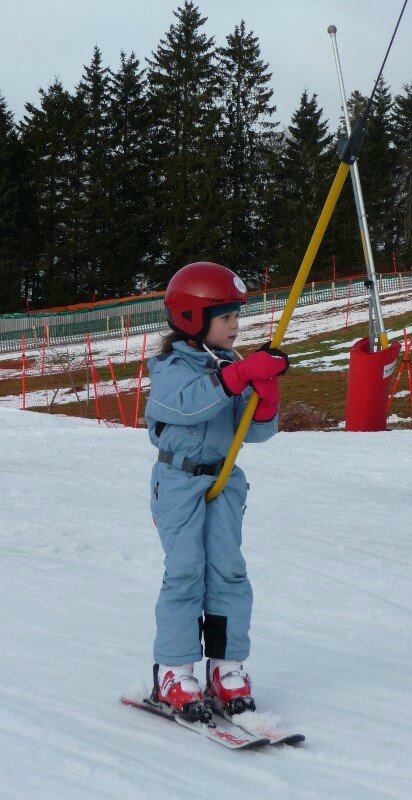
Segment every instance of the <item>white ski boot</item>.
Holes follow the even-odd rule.
[[[177,666],[171,666],[155,664],[153,668],[154,684],[152,695],[152,700],[171,706],[181,717],[191,722],[209,722],[212,716],[210,706],[205,700],[204,695],[200,688],[197,680],[193,675],[193,664],[188,664]]]
[[[207,663],[207,687],[206,692],[217,709],[226,711],[230,715],[238,714],[247,710],[256,711],[256,706],[253,698],[251,695],[251,680],[247,673],[244,671],[242,663],[229,660],[211,659]]]

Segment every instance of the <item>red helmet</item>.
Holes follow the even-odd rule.
[[[196,262],[183,267],[173,276],[168,285],[164,300],[169,326],[174,330],[194,338],[199,338],[206,335],[210,322],[210,317],[207,310],[219,305],[238,304],[246,304],[248,299],[246,287],[240,277],[224,266],[210,262]]]

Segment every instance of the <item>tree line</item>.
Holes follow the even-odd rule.
[[[174,21],[144,66],[134,54],[121,53],[117,72],[105,66],[98,46],[73,93],[68,92],[57,78],[47,90],[40,89],[38,105],[27,103],[22,121],[16,124],[4,98],[0,96],[0,311],[5,312],[122,296],[164,288],[176,270],[192,260],[215,260],[237,270],[252,289],[262,286],[265,269],[272,284],[289,281],[295,275],[338,166],[337,141],[344,128],[331,132],[316,97],[305,90],[286,130],[280,130],[268,64],[263,62],[258,38],[241,22],[226,38],[226,46],[218,48],[203,30],[206,20],[191,0],[174,12]],[[412,82],[394,97],[382,79],[375,97],[368,130],[359,165],[376,264],[390,268],[394,251],[400,266],[411,262],[412,238]],[[351,185],[347,180],[311,273],[316,277],[330,276],[333,258],[340,276],[363,270],[363,258]],[[350,116],[357,119],[367,100],[356,90],[349,99]]]

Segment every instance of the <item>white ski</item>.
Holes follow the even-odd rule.
[[[242,713],[231,716],[222,704],[214,698],[210,700],[214,714],[219,717],[226,720],[239,729],[246,733],[252,734],[266,738],[269,744],[274,746],[285,745],[295,745],[305,741],[305,735],[298,733],[286,733],[280,730],[270,719],[271,715],[267,712],[260,713],[256,711],[246,711]]]
[[[270,744],[270,738],[253,732],[248,732],[242,729],[230,720],[225,720],[223,726],[212,719],[211,723],[190,722],[182,718],[169,705],[159,702],[155,702],[148,698],[144,698],[140,700],[122,697],[121,702],[136,709],[143,710],[164,718],[216,742],[230,749],[243,749]]]

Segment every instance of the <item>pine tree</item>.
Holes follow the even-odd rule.
[[[69,136],[71,121],[71,99],[69,93],[64,90],[60,81],[56,80],[47,91],[40,89],[40,109],[32,104],[26,104],[26,113],[21,127],[22,139],[30,165],[31,188],[35,202],[34,216],[32,222],[32,242],[33,252],[36,262],[34,269],[36,276],[32,290],[32,297],[34,304],[50,305],[68,302],[73,294],[74,286],[63,255],[67,245],[67,226],[70,214],[67,197],[70,165],[69,150]]]
[[[156,234],[152,240],[152,278],[163,287],[175,271],[189,261],[203,259],[216,260],[219,252],[219,193],[220,189],[218,123],[220,114],[217,104],[221,91],[213,40],[201,31],[206,19],[201,17],[198,9],[192,2],[187,1],[174,12],[177,22],[171,25],[148,64],[148,97],[150,113],[149,158],[151,208]]]
[[[396,197],[395,202],[395,248],[399,250],[402,258],[410,262],[412,255],[412,84],[407,84],[403,86],[403,94],[399,94],[395,97],[392,112],[392,132],[394,148]]]
[[[139,62],[133,53],[127,58],[122,50],[120,70],[112,76],[110,112],[110,122],[112,130],[112,149],[113,153],[111,202],[112,208],[112,256],[117,268],[112,276],[112,295],[121,296],[138,290],[137,279],[142,279],[147,266],[147,254],[150,231],[149,206],[149,185],[147,165],[147,147],[148,113],[145,92],[144,70],[139,70]]]
[[[86,104],[81,93],[77,91],[70,99],[69,119],[67,129],[67,149],[68,153],[67,166],[65,221],[65,237],[61,252],[62,271],[66,276],[66,288],[60,302],[69,304],[90,299],[90,287],[88,283],[88,272],[87,267],[90,257],[90,242],[86,225],[88,219],[87,206],[87,165],[86,150],[87,144],[86,135],[88,128],[88,113]]]
[[[97,296],[103,298],[109,293],[116,280],[114,276],[116,269],[112,255],[111,224],[112,156],[111,145],[110,106],[111,76],[109,68],[102,66],[102,55],[100,49],[95,46],[91,63],[85,67],[82,78],[77,88],[77,100],[80,108],[85,107],[85,120],[80,119],[80,124],[84,129],[84,158],[83,181],[84,209],[82,223],[84,262],[84,272],[80,279],[81,288],[86,298],[90,299]]]
[[[372,247],[375,255],[376,264],[382,263],[384,267],[390,260],[395,241],[394,210],[395,202],[394,165],[394,152],[391,145],[392,133],[391,113],[392,101],[390,92],[382,78],[378,85],[372,106],[366,137],[359,158],[359,168]]]
[[[316,93],[309,99],[306,89],[302,94],[299,108],[294,113],[286,137],[283,157],[286,221],[283,233],[281,270],[288,275],[295,273],[306,250],[332,181],[336,164],[331,145],[333,137],[328,131],[327,122],[322,120],[323,110],[318,107]],[[330,269],[330,263],[333,252],[333,239],[328,231],[325,237],[316,260],[317,268]]]
[[[368,98],[362,94],[359,90],[354,90],[351,94],[347,101],[348,112],[351,126],[353,129],[355,122],[361,117],[367,106]],[[342,116],[341,121],[341,125],[342,133],[346,131],[343,118]]]
[[[286,197],[287,193],[286,175],[283,166],[283,153],[285,145],[285,133],[271,132],[268,137],[263,161],[266,172],[263,189],[259,201],[260,213],[263,221],[262,238],[264,249],[260,273],[257,277],[260,289],[262,282],[262,273],[265,285],[267,275],[269,285],[277,282],[284,271],[285,256],[284,245],[287,240],[285,232],[288,226]]]
[[[4,312],[14,310],[19,310],[21,299],[23,275],[22,271],[19,228],[19,217],[20,149],[12,114],[7,108],[5,99],[0,95],[0,310]]]
[[[359,227],[355,197],[351,178],[349,174],[346,180],[338,200],[328,228],[327,236],[333,247],[333,256],[336,260],[336,273],[338,278],[347,275],[362,274],[365,270],[365,259]],[[347,104],[351,130],[366,108],[367,98],[355,89],[348,99]],[[347,137],[346,124],[342,114],[333,147],[336,154],[336,169],[339,163],[337,159],[338,149],[338,142],[341,137]]]
[[[328,248],[328,255],[322,269],[323,274],[330,276],[332,271],[331,260],[335,258],[336,268],[336,276],[341,278],[347,275],[362,274],[365,270],[365,261],[360,232],[353,187],[350,175],[348,175],[339,197],[333,214],[328,226],[325,238]],[[339,164],[337,156],[335,164],[337,170]]]
[[[273,91],[269,85],[272,75],[260,57],[259,39],[251,32],[247,33],[244,19],[231,35],[227,36],[227,47],[218,49],[224,91],[223,100],[222,140],[224,152],[225,221],[226,235],[224,258],[226,264],[241,271],[249,282],[256,285],[261,278],[263,264],[268,255],[265,233],[265,200],[270,190],[272,174],[269,170],[270,156],[273,152],[275,123],[268,121],[277,108],[272,103]]]

